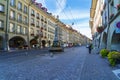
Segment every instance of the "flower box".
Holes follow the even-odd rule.
[[[104,29],[101,25],[100,27],[97,27],[97,32],[101,33]]]
[[[117,5],[117,10],[120,10],[120,4]]]

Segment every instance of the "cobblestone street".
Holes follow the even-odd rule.
[[[44,55],[38,54],[34,55],[27,53],[29,54],[13,57],[7,58],[3,59],[5,58],[0,59],[0,80],[120,80],[112,73],[113,68],[110,67],[108,63],[97,54],[88,54],[88,50],[84,47],[77,47],[75,48],[71,48],[65,49],[65,52],[57,53],[55,53],[53,57],[52,56],[51,58],[49,53],[45,53]]]

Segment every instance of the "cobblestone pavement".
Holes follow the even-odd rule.
[[[45,55],[35,54],[36,55],[29,54],[13,57],[2,59],[0,59],[0,80],[120,80],[112,73],[112,69],[103,59],[102,60],[98,54],[88,54],[88,52],[86,48],[84,47],[77,47],[75,48],[65,49],[65,52],[58,53],[54,53],[53,57],[50,57],[50,54],[43,54]]]

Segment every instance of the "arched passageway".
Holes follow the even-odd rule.
[[[31,48],[37,47],[38,41],[36,39],[32,39],[31,41],[30,39],[30,44]]]
[[[3,38],[4,37],[0,36],[0,50],[3,50]]]
[[[22,48],[26,43],[25,39],[19,36],[16,36],[12,38],[9,40],[9,47],[12,48]]]
[[[115,30],[112,36],[111,43],[111,50],[116,50],[120,51],[120,33],[115,33]]]

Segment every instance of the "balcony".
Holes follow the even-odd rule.
[[[35,14],[31,14],[31,16],[35,17]]]
[[[9,16],[10,21],[11,20],[15,20],[14,21],[16,20],[15,17],[13,17]]]
[[[22,8],[18,8],[19,11],[22,11]]]
[[[17,22],[22,23],[22,19],[18,19]]]
[[[47,21],[44,22],[47,23]]]
[[[16,8],[16,5],[15,4],[11,4],[10,2],[10,6],[14,8]]]
[[[31,36],[34,36],[34,33],[31,33]]]
[[[35,18],[39,19],[41,18],[37,17]]]
[[[33,23],[30,24],[33,26],[35,26],[35,24]]]
[[[41,26],[38,25],[35,27],[39,28]]]
[[[41,21],[44,21],[42,18]]]
[[[28,14],[28,12],[24,10],[23,12],[26,14]]]
[[[28,22],[24,21],[23,20],[23,24],[28,25]]]

